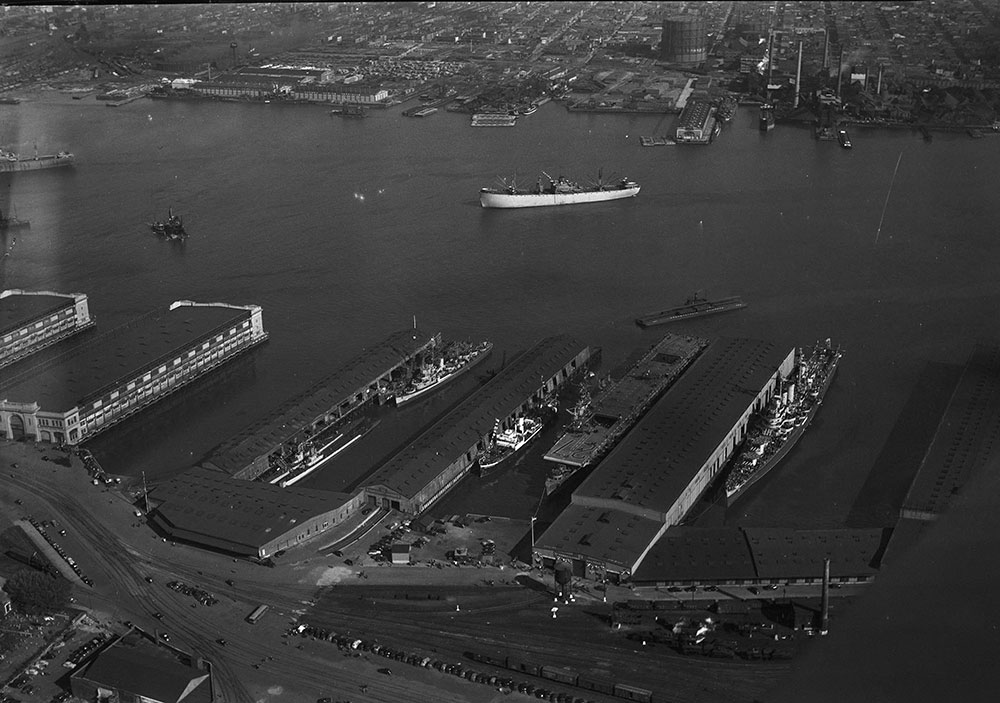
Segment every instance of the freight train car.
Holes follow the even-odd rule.
[[[653,699],[651,691],[631,686],[624,684],[616,683],[613,688],[615,696],[621,698],[642,703],[651,703]]]

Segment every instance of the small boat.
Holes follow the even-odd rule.
[[[840,129],[838,132],[838,140],[840,144],[843,148],[848,149],[852,148],[852,144],[850,140],[849,136],[846,130]]]
[[[716,300],[707,300],[696,293],[687,299],[685,304],[665,310],[636,318],[635,323],[643,328],[716,313],[739,309],[746,305],[739,296],[734,296]]]
[[[181,217],[172,213],[172,209],[168,209],[168,218],[164,221],[155,221],[149,224],[150,229],[156,234],[168,239],[182,239],[187,236]]]

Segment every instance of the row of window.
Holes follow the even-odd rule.
[[[97,412],[82,420],[85,435],[90,433],[131,407],[139,407],[148,404],[155,397],[175,386],[182,380],[194,375],[200,375],[203,371],[242,347],[250,335],[246,329],[250,323],[244,323],[244,329],[237,334],[236,327],[229,331],[230,338],[220,347],[213,349],[211,353],[195,357],[196,350],[191,350],[186,354],[188,358],[181,367],[181,358],[175,359],[168,376],[153,379],[153,372],[145,374],[143,384],[137,387],[137,381],[129,383],[124,398],[117,389],[109,395],[106,408],[103,399],[96,400],[91,407]],[[164,364],[156,373],[165,373],[167,368]],[[221,342],[226,335],[218,335],[214,341]],[[210,343],[206,342],[201,349],[208,349]]]
[[[58,333],[75,325],[75,317],[65,317],[60,321],[57,316],[53,316],[49,323],[43,328],[44,321],[36,323],[33,328],[23,327],[16,332],[19,338],[15,340],[14,333],[4,335],[3,340],[4,345],[12,344],[11,348],[16,350],[35,343],[39,340]]]

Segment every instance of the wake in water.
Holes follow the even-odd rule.
[[[893,174],[884,204],[875,238],[875,243],[877,244],[881,230],[892,189],[901,159],[902,152],[900,152]]]

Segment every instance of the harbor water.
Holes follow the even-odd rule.
[[[442,111],[418,121],[401,116],[400,109],[370,111],[365,119],[344,120],[319,107],[142,100],[115,108],[48,92],[17,106],[0,106],[0,145],[27,153],[36,142],[43,153],[66,149],[77,155],[75,168],[0,176],[2,208],[12,203],[32,229],[4,236],[1,287],[86,293],[101,332],[178,299],[260,304],[270,341],[224,370],[105,434],[90,445],[109,471],[156,480],[189,467],[221,441],[411,321],[448,338],[492,339],[494,368],[543,336],[564,332],[602,349],[605,371],[658,340],[666,329],[640,330],[633,318],[682,303],[697,290],[710,297],[740,295],[747,308],[676,324],[669,330],[707,337],[748,336],[800,347],[830,336],[846,353],[814,425],[784,463],[728,511],[707,505],[699,517],[706,524],[830,527],[846,524],[891,524],[891,506],[917,466],[894,460],[889,437],[903,437],[898,451],[928,441],[897,426],[915,389],[932,388],[946,401],[949,385],[927,381],[928,370],[962,365],[978,338],[997,338],[1000,198],[1000,139],[942,135],[926,144],[916,132],[851,129],[853,150],[814,140],[808,130],[782,126],[769,133],[758,132],[755,112],[740,111],[713,145],[642,148],[639,136],[666,133],[674,117],[572,113],[551,102],[510,129],[473,129],[467,116]],[[483,210],[477,192],[500,176],[527,186],[544,172],[581,181],[629,177],[643,186],[636,199],[573,207]],[[337,489],[350,484],[479,383],[472,375],[393,418],[301,486]],[[535,508],[548,466],[541,459],[550,432],[522,462],[490,479],[489,492],[468,480],[452,500],[467,511],[526,518]],[[146,225],[170,209],[183,216],[189,239],[163,242]],[[878,485],[877,501],[861,489]]]

